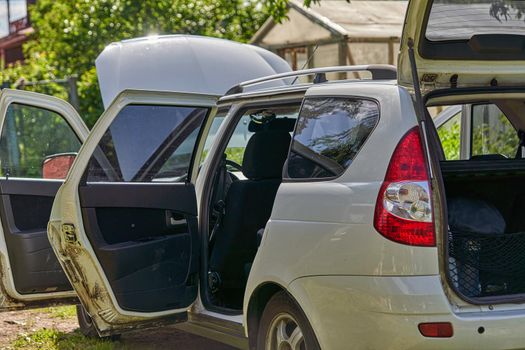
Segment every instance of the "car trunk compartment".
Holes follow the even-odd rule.
[[[497,160],[441,161],[441,167],[447,200],[449,228],[447,240],[449,281],[462,296],[477,303],[493,302],[498,299],[521,298],[525,295],[525,214],[525,160],[504,159]]]

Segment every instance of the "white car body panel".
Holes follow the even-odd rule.
[[[357,275],[368,276],[435,275],[439,273],[437,249],[407,246],[392,242],[382,236],[371,226],[377,195],[393,150],[405,132],[417,124],[410,96],[406,90],[393,84],[352,84],[339,84],[332,86],[315,87],[308,90],[307,96],[349,96],[375,99],[381,108],[378,125],[345,173],[337,179],[327,181],[283,182],[278,190],[273,210],[251,271],[245,296],[244,309],[246,315],[251,293],[258,287],[269,280],[285,287],[296,279],[316,275]],[[374,155],[374,161],[370,162],[370,155]]]
[[[462,349],[523,349],[523,325],[525,314],[524,310],[456,314],[443,291],[440,276],[375,277],[371,276],[312,276],[295,280],[288,286],[288,290],[301,304],[302,308],[312,325],[322,349],[348,349],[348,344],[352,344],[352,349]],[[419,333],[417,325],[425,322],[451,322],[454,327],[454,336],[450,338],[425,338]],[[478,330],[483,326],[483,332]]]
[[[187,35],[167,35],[165,36],[153,36],[122,41],[108,45],[96,60],[97,73],[104,104],[106,108],[120,92],[131,89],[136,90],[175,91],[217,95],[222,96],[228,89],[241,82],[264,76],[291,71],[289,64],[276,54],[258,47],[222,39]],[[283,82],[273,82],[273,86],[281,86]]]

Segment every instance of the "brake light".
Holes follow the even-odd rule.
[[[435,239],[430,187],[423,149],[418,127],[414,127],[404,136],[397,146],[390,161],[385,178],[377,198],[374,219],[374,226],[378,232],[390,240],[400,243],[415,246],[436,246]]]

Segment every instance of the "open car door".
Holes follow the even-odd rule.
[[[115,100],[98,121],[79,154],[67,180],[60,190],[52,210],[48,233],[52,245],[78,296],[102,336],[139,328],[186,320],[186,311],[198,296],[199,237],[197,223],[197,201],[194,184],[204,143],[202,136],[209,127],[210,115],[215,113],[217,96],[163,92],[124,91]]]
[[[57,98],[26,91],[3,89],[0,93],[0,267],[0,311],[10,310],[18,308],[42,306],[52,303],[78,303],[77,298],[52,249],[47,238],[46,229],[54,198],[67,173],[72,162],[89,131],[76,111],[70,104]]]

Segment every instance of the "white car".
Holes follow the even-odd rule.
[[[179,322],[179,327],[244,349],[525,349],[525,280],[524,163],[525,132],[524,101],[525,23],[513,6],[503,12],[489,0],[468,4],[461,0],[410,1],[402,40],[397,81],[392,66],[339,67],[282,73],[238,84],[223,96],[198,93],[126,90],[118,94],[87,137],[55,199],[47,232],[52,248],[98,334],[105,336],[135,329]],[[2,167],[2,228],[1,243],[4,305],[43,303],[50,298],[73,296],[58,289],[20,292],[12,261],[22,265],[26,257],[10,254],[10,237],[20,224],[29,227],[44,211],[27,212],[19,202],[40,188],[27,180],[15,180],[17,166],[3,162]],[[8,130],[22,124],[9,122],[9,113],[22,103],[60,113],[79,136],[78,118],[66,104],[31,94],[3,91],[0,102],[2,125],[0,156],[13,157],[24,147],[1,148],[17,141]],[[369,71],[371,80],[328,81],[327,73]],[[60,173],[72,155],[50,158],[57,166],[44,166],[49,174]],[[451,108],[448,117],[431,118],[428,107]],[[294,84],[300,76],[312,76],[313,83]],[[120,82],[118,73],[110,82]],[[60,152],[75,152],[72,146]]]

